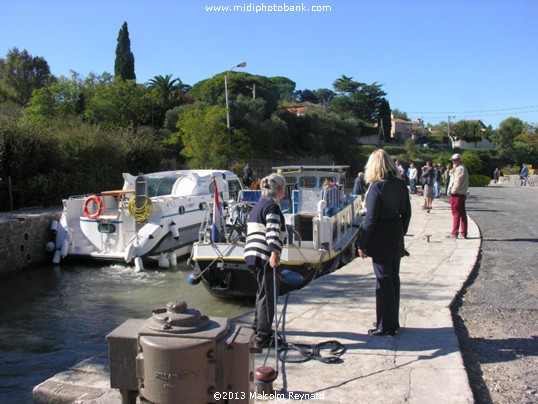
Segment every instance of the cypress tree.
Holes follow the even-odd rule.
[[[392,124],[391,115],[391,111],[389,101],[382,97],[380,104],[379,111],[379,118],[383,126],[384,138],[383,140],[386,142],[390,142],[391,138],[391,128]]]
[[[117,42],[115,63],[114,72],[116,77],[125,80],[136,80],[134,64],[134,56],[130,48],[130,42],[128,29],[126,21],[124,22],[119,32]]]

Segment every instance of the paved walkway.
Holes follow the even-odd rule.
[[[367,333],[375,319],[375,281],[370,260],[355,259],[352,263],[334,273],[318,279],[302,290],[290,294],[285,308],[285,298],[280,296],[278,313],[283,315],[284,334],[288,342],[314,344],[329,340],[337,340],[346,346],[347,350],[338,364],[326,364],[313,360],[303,363],[284,363],[279,366],[279,375],[273,386],[279,397],[272,400],[255,400],[259,402],[292,402],[310,397],[310,403],[473,403],[473,397],[460,353],[449,306],[468,278],[477,260],[481,241],[478,226],[469,219],[469,239],[445,239],[451,230],[452,216],[446,198],[434,201],[433,210],[429,214],[421,209],[422,197],[412,196],[413,215],[406,244],[411,256],[401,260],[401,331],[394,337],[370,337]],[[70,402],[87,403],[105,403],[120,402],[119,391],[109,389],[108,373],[106,363],[101,366],[90,361],[53,377],[34,389],[35,402]],[[268,358],[266,353],[256,355],[256,367],[264,365],[275,367],[274,351],[270,351]]]
[[[355,259],[352,263],[332,274],[318,279],[303,290],[291,293],[284,310],[285,298],[280,297],[278,311],[282,313],[285,336],[288,342],[314,344],[329,340],[336,340],[348,347],[340,364],[327,364],[314,360],[303,363],[281,363],[274,390],[281,395],[272,402],[293,402],[289,394],[308,394],[315,399],[308,402],[331,403],[473,403],[473,396],[460,352],[449,307],[469,276],[477,259],[481,242],[478,227],[469,219],[468,239],[445,239],[451,230],[452,218],[447,199],[435,200],[430,214],[421,209],[422,197],[412,196],[413,216],[405,245],[412,256],[402,259],[401,268],[401,331],[394,337],[370,337],[367,333],[375,319],[375,280],[370,259]],[[257,355],[256,366],[275,366],[274,351],[266,358],[267,354]]]

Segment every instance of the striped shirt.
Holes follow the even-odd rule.
[[[247,228],[247,234],[246,243],[244,251],[245,263],[250,266],[262,267],[270,258],[271,252],[275,251],[280,254],[283,245],[280,234],[285,231],[285,219],[278,204],[271,199],[266,197],[259,200],[250,212]]]

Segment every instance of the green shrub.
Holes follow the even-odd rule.
[[[482,175],[470,175],[469,178],[469,186],[474,187],[484,187],[489,185],[490,183],[490,179],[488,176]]]

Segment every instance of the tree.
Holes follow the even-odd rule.
[[[524,132],[524,123],[518,118],[513,117],[509,117],[500,123],[498,129],[492,137],[494,145],[498,149],[501,154],[509,154],[514,145],[514,141],[516,137]]]
[[[172,80],[172,75],[168,75],[164,76],[159,75],[149,80],[148,85],[149,89],[150,88],[156,89],[164,105],[168,105],[172,96],[178,91],[180,82],[182,84],[180,79],[176,78]]]
[[[413,160],[417,159],[419,151],[417,146],[415,142],[412,138],[409,138],[405,140],[404,145],[405,150],[408,157]]]
[[[101,124],[107,127],[126,127],[132,124],[135,126],[148,123],[150,116],[150,109],[151,101],[147,90],[143,85],[138,85],[132,80],[116,80],[112,81],[97,82],[94,87],[88,88],[88,95],[84,117],[88,122]]]
[[[256,91],[256,99],[262,98],[266,103],[265,109],[266,113],[265,118],[269,118],[277,109],[279,105],[291,102],[293,99],[293,92],[295,87],[295,83],[289,79],[282,77],[278,77],[270,78],[262,76],[252,75],[247,73],[234,71],[226,73],[221,73],[209,79],[204,80],[197,83],[189,90],[187,94],[197,101],[202,101],[211,105],[225,106],[224,81],[225,74],[227,74],[228,95],[231,102],[241,95],[252,98],[252,89],[255,85]]]
[[[396,108],[392,110],[392,114],[393,114],[395,118],[403,119],[404,120],[409,121],[409,120],[408,116],[406,112],[403,112]]]
[[[462,153],[462,162],[468,171],[469,174],[480,174],[482,169],[483,165],[482,161],[479,155],[472,151],[466,151]]]
[[[461,120],[451,125],[451,137],[458,138],[467,142],[475,142],[479,141],[483,138],[484,132],[482,131],[482,127],[478,121],[474,120]]]
[[[219,106],[209,106],[203,103],[197,103],[185,106],[184,111],[179,114],[177,126],[178,130],[171,140],[173,142],[181,141],[183,144],[182,154],[189,159],[188,165],[192,168],[226,168],[228,164],[230,148],[228,147],[229,141],[226,123],[226,109]]]
[[[516,155],[516,161],[519,163],[531,163],[535,165],[538,161],[538,131],[536,125],[526,124],[523,133],[517,136],[516,137],[514,147]]]
[[[119,32],[117,42],[115,63],[114,72],[116,78],[124,80],[136,80],[134,61],[134,56],[131,50],[130,40],[127,23],[124,22]]]
[[[172,75],[163,76],[159,75],[149,80],[147,87],[153,90],[151,111],[152,117],[152,124],[157,124],[159,127],[163,125],[166,112],[171,109],[181,104],[183,100],[182,97],[181,89],[185,87],[179,78],[172,79]]]
[[[296,91],[296,100],[299,102],[308,102],[312,103],[317,104],[319,100],[315,92],[311,90],[307,89],[303,90],[300,90]]]
[[[336,92],[336,97],[332,100],[331,109],[335,112],[345,116],[350,116],[367,123],[378,122],[380,115],[380,110],[383,98],[387,94],[381,90],[381,85],[374,83],[369,85],[361,82],[353,81],[352,77],[343,76],[333,82],[333,86]]]
[[[84,87],[82,81],[76,72],[72,72],[72,75],[70,79],[62,76],[55,82],[45,87],[34,90],[33,94],[27,106],[24,110],[24,116],[36,122],[40,122],[45,123],[47,120],[55,118],[64,118],[70,116],[81,115],[84,113],[85,103]]]
[[[322,106],[329,106],[331,103],[336,94],[335,93],[335,92],[329,89],[325,88],[321,88],[321,89],[316,90],[315,94],[316,94],[319,104],[320,102]]]
[[[26,106],[31,97],[33,90],[41,88],[49,84],[55,80],[45,59],[37,56],[33,57],[24,49],[21,53],[16,47],[8,51],[6,59],[0,58],[0,101],[12,101],[21,106]]]
[[[391,130],[392,124],[390,104],[384,97],[380,103],[379,111],[381,128],[383,128],[383,133],[385,142],[390,141],[391,137]]]
[[[307,89],[303,90],[299,90],[295,92],[296,100],[300,102],[308,102],[316,104],[319,104],[323,106],[329,106],[331,102],[335,95],[333,91],[329,89],[323,88],[324,89],[312,90]]]

